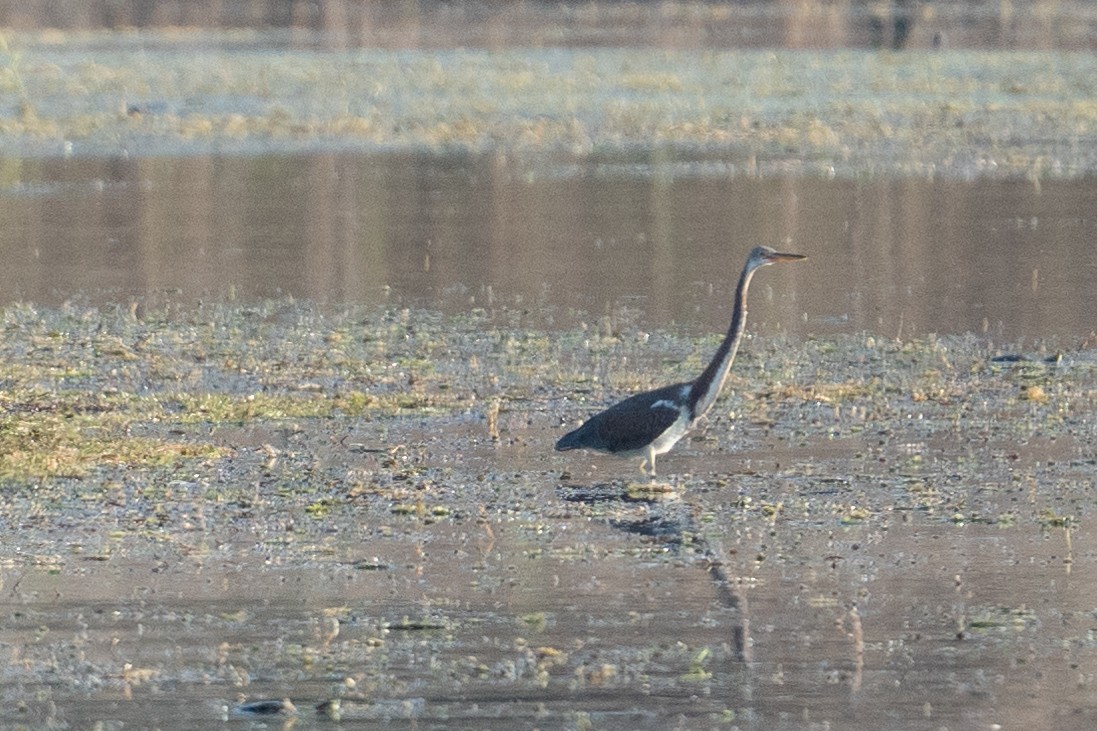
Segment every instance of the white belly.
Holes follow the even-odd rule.
[[[689,432],[691,425],[690,421],[685,413],[681,413],[673,424],[657,438],[651,443],[651,448],[656,455],[660,455],[670,451],[678,441]]]

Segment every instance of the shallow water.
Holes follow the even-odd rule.
[[[5,59],[30,82],[43,119],[0,166],[0,302],[5,308],[0,414],[48,450],[51,408],[62,422],[118,409],[118,421],[91,422],[85,432],[219,447],[221,454],[157,467],[126,463],[109,450],[89,473],[5,482],[0,521],[0,728],[193,728],[894,729],[1092,728],[1097,720],[1093,504],[1097,400],[1094,178],[1058,169],[1088,151],[1082,107],[1077,131],[1011,160],[1010,140],[1031,141],[1025,111],[1055,115],[1063,93],[1088,99],[1086,64],[1095,28],[1088,5],[1069,3],[738,3],[734,4],[108,3],[22,3],[0,12],[5,27],[59,26]],[[1019,104],[1015,126],[961,105],[952,114],[973,127],[954,167],[911,158],[924,177],[875,176],[853,149],[853,173],[786,153],[628,151],[603,143],[582,154],[295,154],[219,155],[225,137],[151,138],[156,155],[106,157],[147,127],[267,107],[262,87],[228,104],[226,88],[149,83],[107,60],[118,55],[173,72],[191,52],[256,50],[259,67],[288,49],[432,49],[486,48],[578,49],[860,48],[1081,50],[1055,57],[1046,92],[1011,83],[988,94],[990,108]],[[727,394],[703,428],[659,461],[670,492],[635,483],[635,464],[583,453],[553,454],[551,443],[577,419],[636,387],[683,376],[708,353],[681,338],[722,332],[744,254],[759,242],[808,254],[810,262],[762,271],[752,290],[750,332]],[[966,90],[963,52],[919,65],[890,52],[848,58],[919,80],[943,71]],[[321,401],[323,416],[253,415],[230,408],[252,396]],[[327,401],[359,388],[382,399],[409,393],[415,405],[348,416]],[[260,32],[82,35],[68,30],[125,27],[259,27]],[[73,135],[78,152],[95,113],[111,118],[92,157],[42,157]],[[777,117],[796,118],[823,97],[781,83],[772,91]],[[688,53],[671,76],[638,76],[614,103],[657,85],[693,79]],[[239,702],[284,698],[297,705],[299,716],[252,716]],[[184,413],[192,394],[229,397],[228,416]],[[324,106],[305,93],[280,110],[289,128]],[[587,59],[596,72],[636,63],[612,52]],[[341,698],[339,722],[314,707]],[[15,100],[6,119],[31,123]],[[50,111],[74,128],[46,129]],[[1010,56],[1030,70],[1042,56]],[[781,106],[788,89],[803,106]]]
[[[119,308],[15,307],[5,310],[5,417],[33,443],[51,447],[49,410],[118,439],[88,472],[6,482],[0,509],[0,648],[9,659],[0,672],[0,725],[25,728],[94,727],[336,726],[314,706],[340,698],[340,727],[635,728],[987,728],[1023,717],[1039,729],[1094,722],[1092,510],[1097,360],[1091,350],[1069,351],[1059,360],[990,361],[984,343],[969,336],[905,343],[839,335],[805,342],[771,333],[747,342],[733,375],[733,388],[694,437],[660,459],[662,484],[635,483],[636,464],[583,453],[555,454],[550,446],[570,422],[621,390],[588,377],[600,369],[642,381],[666,379],[692,344],[658,331],[649,340],[508,325],[514,311],[449,318],[415,311],[375,315],[368,306],[327,316],[313,304],[278,303],[157,309],[137,318]],[[154,466],[117,460],[131,438],[143,436],[224,450],[215,456]],[[422,406],[351,413],[329,401],[354,389],[415,394]],[[257,414],[187,410],[187,394],[218,395],[256,404]],[[286,697],[299,716],[252,718],[237,703]],[[261,406],[266,395],[322,406],[293,416]]]
[[[724,329],[732,290],[746,252],[757,243],[807,253],[810,264],[763,271],[751,302],[753,327],[805,335],[863,331],[889,337],[975,332],[998,342],[1058,338],[1071,342],[1092,336],[1097,309],[1095,179],[1041,182],[982,180],[759,178],[734,174],[744,161],[718,157],[668,158],[663,154],[515,163],[503,156],[345,155],[107,159],[32,159],[10,164],[0,194],[1,299],[56,304],[75,297],[94,302],[247,299],[285,295],[332,303],[415,303],[452,312],[504,306],[530,310],[561,327],[604,317],[644,329],[681,325],[696,333]]]
[[[338,696],[343,729],[414,724],[419,728],[661,728],[844,729],[1007,728],[1018,719],[1035,728],[1086,728],[1096,720],[1091,543],[1084,486],[1066,501],[1083,520],[1066,528],[1033,519],[1044,509],[1063,509],[1045,476],[1090,482],[1086,467],[1054,471],[1046,454],[980,462],[968,441],[882,445],[879,470],[850,473],[865,442],[855,439],[819,458],[812,443],[791,448],[747,438],[759,451],[729,455],[709,444],[664,459],[696,470],[680,494],[629,492],[623,481],[559,477],[548,470],[555,462],[536,445],[551,427],[548,413],[530,419],[513,417],[506,433],[534,443],[490,446],[479,428],[449,422],[440,443],[412,424],[390,426],[389,437],[420,453],[426,484],[416,488],[426,510],[396,512],[389,497],[365,492],[347,500],[346,483],[319,490],[333,498],[328,513],[308,516],[292,495],[256,489],[254,507],[238,497],[210,502],[198,486],[174,485],[159,526],[134,533],[132,522],[149,520],[138,502],[84,503],[77,494],[35,518],[33,494],[12,495],[3,517],[21,523],[22,549],[4,560],[1,642],[12,658],[0,679],[3,724],[39,728],[95,723],[173,729],[249,724],[336,727],[313,706]],[[950,505],[908,504],[893,479],[896,466],[910,484],[935,485],[972,520],[947,520]],[[295,719],[251,718],[236,711],[238,697],[291,698],[300,712]],[[344,469],[364,475],[378,468],[380,456],[342,451]],[[836,520],[853,503],[874,513],[869,519]],[[759,504],[781,505],[773,520],[759,519]],[[372,440],[375,428],[359,424],[350,439]],[[325,440],[302,434],[296,449],[321,446]],[[431,517],[433,505],[453,506],[453,512]]]

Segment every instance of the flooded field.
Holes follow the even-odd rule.
[[[662,481],[650,485],[629,461],[550,450],[567,423],[620,392],[694,372],[704,341],[664,332],[545,331],[508,308],[451,318],[421,311],[319,310],[284,302],[151,311],[136,319],[127,310],[8,308],[5,318],[4,500],[4,643],[12,657],[3,678],[4,722],[38,729],[86,721],[177,729],[245,719],[236,699],[291,699],[305,728],[334,722],[312,706],[338,698],[342,725],[416,721],[420,727],[653,728],[667,727],[842,728],[982,728],[1023,715],[1042,728],[1093,721],[1092,484],[1097,366],[1091,350],[1019,359],[994,356],[979,339],[755,338],[742,353],[728,395],[696,437],[661,459]]]
[[[0,648],[0,729],[250,728],[926,730],[1091,728],[1097,721],[1097,584],[1093,514],[1097,442],[1097,286],[1093,20],[1086,4],[1014,3],[993,12],[960,4],[512,5],[487,19],[482,7],[323,3],[323,13],[227,2],[211,30],[193,5],[85,2],[60,21],[43,4],[5,10],[0,97]],[[697,376],[726,330],[737,271],[757,243],[808,254],[808,263],[759,271],[751,292],[748,332],[724,395],[700,428],[659,459],[659,479],[645,479],[636,460],[551,449],[581,419],[631,393]]]

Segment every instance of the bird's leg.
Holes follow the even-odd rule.
[[[645,471],[651,479],[654,479],[656,475],[655,460],[656,455],[653,446],[649,445],[646,449],[647,455],[642,465],[642,469],[645,463],[650,469]]]

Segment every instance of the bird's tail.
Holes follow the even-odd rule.
[[[565,451],[584,447],[583,440],[582,429],[580,428],[568,433],[558,440],[555,446],[555,451]]]

